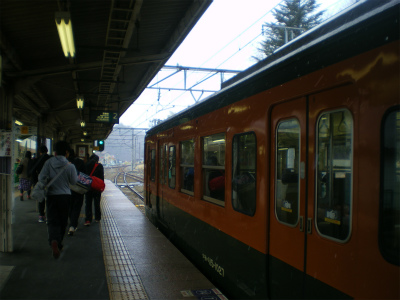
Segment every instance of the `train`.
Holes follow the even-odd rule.
[[[230,299],[400,299],[400,261],[400,176],[399,1],[361,1],[336,16],[296,38],[267,58],[224,83],[221,90],[150,129],[145,136],[145,215]]]

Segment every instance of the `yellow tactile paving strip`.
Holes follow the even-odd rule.
[[[107,197],[103,196],[101,201],[102,219],[100,223],[101,237],[103,250],[103,254],[106,271],[109,292],[111,300],[142,300],[149,299],[146,293],[140,278],[127,250],[124,243],[107,202]]]

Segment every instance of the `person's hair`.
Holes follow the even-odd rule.
[[[70,158],[71,157],[75,157],[75,153],[74,149],[70,148],[68,150]]]
[[[60,155],[65,156],[66,154],[66,152],[69,148],[68,143],[65,141],[58,141],[55,145],[55,151],[57,155]]]
[[[48,148],[44,145],[42,145],[39,150],[41,154],[42,153],[47,153],[48,152]]]
[[[31,152],[32,151],[26,151],[25,156],[25,158],[29,158],[30,159],[32,155]]]
[[[97,154],[93,154],[90,156],[90,160],[92,160],[96,162],[96,164],[99,160],[99,156],[95,155]]]

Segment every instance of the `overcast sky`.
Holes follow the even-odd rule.
[[[192,67],[238,70],[245,70],[256,62],[251,57],[256,54],[256,47],[263,38],[261,34],[263,23],[274,21],[270,11],[282,1],[278,0],[214,0],[202,17],[167,63],[165,65]],[[165,119],[169,116],[193,104],[199,99],[203,99],[212,93],[188,92],[146,89],[134,103],[120,118],[121,125],[137,128],[149,128],[149,120],[156,119]],[[334,14],[342,6],[356,0],[319,0],[322,9],[327,9]],[[170,87],[183,88],[183,73],[180,77],[176,75],[167,81],[159,84],[160,87]],[[213,80],[207,81],[198,87],[206,89],[218,89],[220,84],[219,76],[214,76]],[[205,74],[193,73],[188,73],[188,86],[195,83],[206,75]],[[174,71],[161,71],[150,85],[158,81]]]

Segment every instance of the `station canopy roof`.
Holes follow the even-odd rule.
[[[181,43],[211,3],[210,0],[69,0],[0,0],[0,42],[2,66],[2,85],[6,90],[7,97],[13,101],[13,115],[25,125],[34,126],[41,124],[46,128],[41,136],[53,136],[54,132],[71,143],[79,143],[83,131],[87,131],[90,140],[105,139],[118,119],[139,96]],[[60,16],[69,16],[72,24],[75,49],[75,57],[65,56],[62,49],[56,23],[56,14],[60,22]],[[78,110],[76,98],[81,95],[84,99],[84,110]],[[81,121],[85,121],[85,128],[81,128]]]

